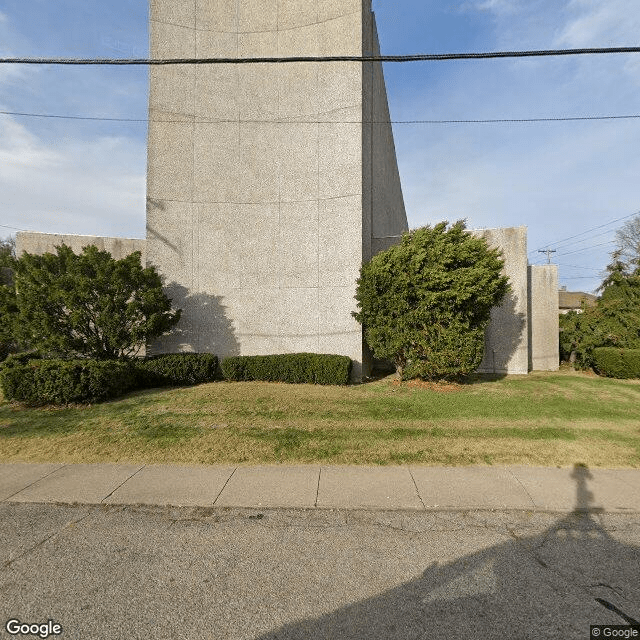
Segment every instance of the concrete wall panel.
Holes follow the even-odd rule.
[[[107,251],[116,259],[122,259],[136,251],[140,251],[142,255],[142,263],[145,264],[146,258],[146,239],[135,239],[67,234],[53,234],[33,232],[17,232],[16,237],[16,250],[18,257],[25,252],[35,255],[41,255],[45,253],[55,253],[55,247],[64,244],[68,246],[77,254],[81,253],[83,248],[90,245],[95,245],[100,251]]]
[[[278,13],[274,6],[265,5],[264,0],[236,0],[237,4],[238,20],[238,28],[239,32],[244,33],[270,31],[278,31]]]
[[[485,353],[479,371],[486,373],[513,374],[528,374],[529,357],[528,332],[528,283],[526,227],[473,230],[474,235],[485,238],[490,247],[501,249],[505,263],[504,272],[509,278],[512,289],[500,306],[492,309],[490,322],[485,335]]]
[[[148,156],[147,181],[147,196],[152,198],[179,201],[191,201],[193,193],[194,169],[193,163],[194,145],[194,124],[187,122],[157,122],[149,121],[148,145],[154,152]]]
[[[300,0],[278,0],[278,28],[282,31],[310,25],[318,22],[318,8],[317,3]]]
[[[305,202],[280,203],[280,242],[278,257],[281,262],[281,287],[286,288],[319,287],[318,235],[319,219],[319,204],[317,199]]]
[[[360,214],[359,209],[361,196],[348,196],[320,201],[319,250],[319,280],[323,287],[346,287],[353,286],[358,277],[361,264],[362,246],[361,238],[351,231],[358,226]]]
[[[170,3],[163,0],[150,0],[149,4],[150,8],[150,17],[152,21],[163,23],[167,23],[191,28],[195,28],[196,8],[193,0],[174,0]]]
[[[324,22],[352,14],[360,15],[370,9],[371,3],[361,0],[317,0],[318,22]]]
[[[238,31],[238,13],[235,3],[224,0],[196,0],[196,7],[195,11],[197,28],[200,30],[215,31],[221,33],[231,33],[236,34]],[[161,0],[163,4],[172,5],[165,0]],[[160,0],[152,0],[157,2]]]
[[[191,158],[185,157],[184,161],[194,174],[194,200],[198,202],[239,202],[240,164],[240,151],[239,146],[240,128],[237,122],[229,123],[206,123],[196,124],[194,137],[195,143]],[[157,152],[153,150],[149,158],[154,156]],[[179,159],[176,155],[175,159],[176,165]]]
[[[530,370],[549,371],[555,371],[559,369],[559,319],[558,288],[558,270],[556,265],[537,265],[529,267],[529,325],[530,357],[529,366]]]
[[[362,125],[347,123],[324,123],[319,125],[319,198],[325,198],[342,197],[362,193]]]
[[[319,136],[317,124],[307,123],[287,124],[277,125],[279,131],[277,156],[279,163],[280,180],[279,197],[282,202],[292,202],[317,200],[319,187]]]

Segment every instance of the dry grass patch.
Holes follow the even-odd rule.
[[[640,467],[640,384],[636,381],[618,381],[563,371],[490,380],[478,378],[467,384],[400,383],[392,376],[359,386],[333,387],[256,382],[240,383],[219,382],[195,387],[140,391],[118,400],[87,407],[29,409],[0,402],[0,459],[6,461],[131,462],[191,464],[236,463],[435,464],[532,464],[565,466],[580,462],[593,466]]]

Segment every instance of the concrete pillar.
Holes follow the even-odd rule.
[[[509,278],[512,290],[499,307],[495,307],[491,312],[491,320],[485,335],[485,352],[483,360],[478,371],[484,373],[513,374],[527,374],[529,368],[528,306],[527,231],[525,226],[520,227],[473,230],[472,233],[486,239],[489,247],[501,249],[505,261],[504,272]]]
[[[558,290],[558,270],[556,265],[534,265],[528,267],[529,273],[529,337],[530,351],[529,366],[530,370],[549,371],[555,371],[559,369],[559,313]]]

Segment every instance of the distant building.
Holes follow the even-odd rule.
[[[583,292],[570,292],[566,290],[566,287],[561,287],[559,291],[559,312],[564,315],[570,311],[582,312],[582,305],[584,301],[586,306],[595,306],[597,296]]]

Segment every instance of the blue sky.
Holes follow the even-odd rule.
[[[609,258],[615,229],[640,208],[640,120],[503,124],[394,124],[397,153],[410,227],[466,217],[469,228],[527,225],[531,264],[547,261],[537,249],[558,248],[552,260],[559,265],[560,283],[572,290],[593,291]],[[47,119],[0,115],[0,226],[0,238],[19,228],[48,232],[145,237],[146,124]],[[392,120],[490,119],[640,114],[640,54],[579,57],[385,64],[385,70]],[[639,45],[640,17],[636,0],[373,0],[384,54],[619,46]],[[148,53],[148,3],[119,0],[4,0],[0,6],[0,56],[145,57]],[[0,111],[146,119],[148,80],[145,67],[57,67],[0,65]]]

